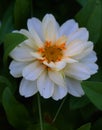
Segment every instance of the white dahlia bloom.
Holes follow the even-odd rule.
[[[11,75],[17,78],[19,77],[23,77],[22,82],[21,80],[19,91],[21,96],[29,97],[33,95],[38,92],[45,98],[50,98],[51,96],[54,100],[58,100],[61,99],[66,96],[67,92],[74,96],[79,97],[83,95],[84,93],[83,88],[82,90],[81,84],[82,80],[86,80],[86,79],[90,78],[91,75],[96,73],[98,68],[98,67],[95,63],[97,59],[96,54],[93,50],[93,43],[90,41],[88,41],[89,34],[86,28],[79,28],[77,23],[72,19],[67,21],[60,27],[59,25],[52,14],[46,14],[43,19],[42,21],[34,17],[35,18],[28,19],[27,23],[28,31],[24,29],[22,29],[18,32],[23,34],[28,38],[24,42],[20,43],[17,47],[13,49],[10,55],[13,59],[9,67]]]

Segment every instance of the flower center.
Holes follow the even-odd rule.
[[[58,47],[55,45],[50,46],[46,45],[45,46],[43,54],[43,58],[44,56],[48,62],[48,63],[52,61],[53,62],[55,62],[61,60],[61,59],[63,55],[62,49]]]
[[[52,62],[56,62],[61,60],[63,56],[63,51],[65,48],[65,43],[60,44],[60,45],[50,43],[52,42],[47,42],[46,40],[44,48],[39,48],[39,52],[41,53],[43,58],[44,58],[45,61],[46,59],[48,63]]]
[[[61,60],[63,56],[63,52],[66,48],[66,45],[67,37],[63,36],[61,37],[54,43],[53,43],[50,41],[46,41],[44,45],[44,47],[38,49],[38,52],[41,53],[41,54],[43,58],[42,62],[43,61],[45,61],[45,59],[48,63],[53,62],[57,62]]]

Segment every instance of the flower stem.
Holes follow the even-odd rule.
[[[60,111],[66,99],[67,98],[64,98],[59,107],[56,113],[54,119],[53,117],[52,123],[54,123],[56,119],[57,118]]]
[[[40,129],[43,130],[43,123],[42,119],[41,106],[40,96],[39,93],[37,99],[38,97],[38,105],[39,113],[40,125]]]

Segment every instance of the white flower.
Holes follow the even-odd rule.
[[[28,39],[18,45],[10,54],[10,55],[13,59],[13,60],[10,65],[10,71],[11,75],[17,78],[19,77],[23,77],[22,82],[21,80],[19,91],[21,96],[29,97],[33,95],[39,91],[40,95],[46,98],[52,97],[54,100],[58,100],[63,98],[68,93],[69,93],[74,96],[79,97],[83,95],[84,93],[81,86],[81,81],[90,78],[91,75],[96,73],[98,68],[98,67],[95,63],[97,59],[96,54],[93,50],[93,43],[90,41],[88,41],[89,34],[86,28],[79,28],[77,23],[72,19],[66,22],[60,27],[53,15],[49,14],[48,14],[43,17],[42,23],[39,19],[35,18],[28,19],[27,23],[28,31],[24,29],[20,30],[19,33],[21,33],[25,35]]]

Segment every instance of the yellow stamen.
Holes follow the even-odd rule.
[[[63,50],[67,48],[65,48],[65,43],[63,43],[58,47]]]
[[[56,62],[61,60],[63,56],[63,50],[67,49],[65,48],[66,42],[66,38],[67,37],[63,36],[62,37],[58,39],[55,43],[56,44],[51,43],[51,41],[46,41],[44,47],[43,48],[39,48],[38,51],[39,52],[43,55],[41,56],[45,59],[43,61],[47,60],[48,63],[52,62]]]
[[[44,56],[48,62],[48,63],[52,61],[53,62],[55,62],[62,58],[63,54],[61,49],[55,45],[54,45],[47,47],[46,45],[44,49],[45,50],[43,54],[43,58]]]
[[[39,48],[38,51],[39,52],[41,53],[45,51],[44,50],[43,48]]]

